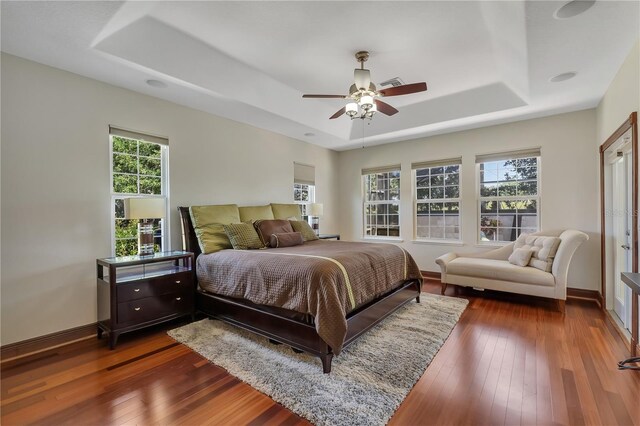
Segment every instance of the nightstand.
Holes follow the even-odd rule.
[[[333,239],[340,240],[340,234],[319,234],[318,237],[320,239]]]
[[[173,251],[157,253],[147,256],[128,256],[97,259],[98,338],[101,338],[103,332],[109,333],[109,348],[114,349],[120,334],[136,330],[187,315],[194,316],[195,273],[193,252]]]

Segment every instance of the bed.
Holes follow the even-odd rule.
[[[324,373],[330,373],[333,357],[372,327],[402,306],[414,299],[419,303],[422,280],[417,265],[407,252],[394,245],[332,241],[310,241],[301,246],[279,249],[257,250],[223,250],[217,253],[202,255],[194,229],[188,207],[178,207],[181,220],[183,249],[195,253],[198,284],[196,292],[196,311],[266,337],[274,344],[286,344],[296,351],[304,351],[320,358]]]

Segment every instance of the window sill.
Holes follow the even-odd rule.
[[[363,236],[362,241],[366,241],[370,242],[374,241],[387,242],[401,243],[405,241],[404,240],[400,238],[386,237],[364,237]]]
[[[500,248],[512,243],[513,242],[486,242],[488,243],[477,242],[474,247],[484,248],[482,247],[491,248]]]
[[[411,242],[415,244],[438,245],[455,246],[462,246],[466,245],[463,242],[454,240],[439,240],[419,239],[415,239],[411,241]]]

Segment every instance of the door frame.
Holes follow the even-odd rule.
[[[630,129],[632,129],[632,151],[631,155],[632,161],[632,231],[632,272],[638,272],[638,162],[638,141],[637,112],[632,112],[629,117],[599,148],[600,158],[600,193],[601,237],[601,287],[602,309],[606,311],[606,272],[606,219],[605,212],[606,208],[605,203],[605,151]]]

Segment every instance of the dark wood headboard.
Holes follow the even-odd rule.
[[[196,259],[201,253],[201,251],[190,216],[189,207],[177,207],[180,215],[181,228],[182,236],[182,250],[186,251],[193,252]]]

